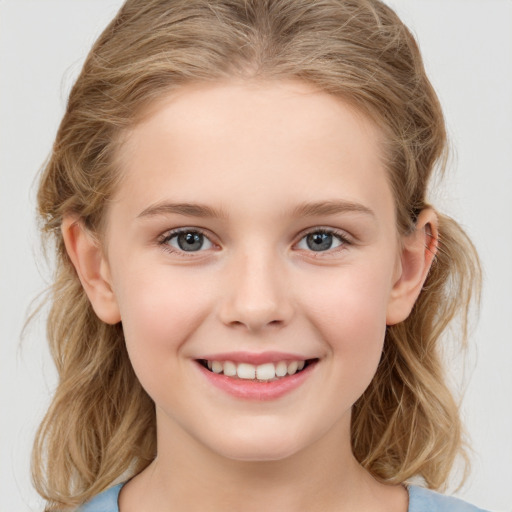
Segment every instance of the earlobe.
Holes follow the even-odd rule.
[[[83,287],[97,316],[103,321],[109,324],[117,324],[121,319],[118,304],[111,283],[111,277],[108,262],[102,251],[100,244],[90,231],[85,228],[80,220],[71,216],[66,216],[63,221],[61,229],[67,252],[74,266]]]
[[[437,252],[438,244],[438,220],[435,211],[429,207],[420,213],[417,220],[415,232],[403,238],[401,251],[399,276],[393,286],[388,305],[386,321],[388,325],[394,325],[406,319],[409,315],[421,291]]]

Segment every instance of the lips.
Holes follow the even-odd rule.
[[[238,398],[257,400],[270,400],[278,398],[298,387],[311,375],[319,360],[318,358],[305,358],[299,355],[270,352],[257,354],[237,352],[232,353],[209,355],[196,360],[199,368],[208,381],[216,387],[229,394]]]
[[[229,377],[247,380],[270,381],[287,377],[303,370],[307,363],[305,360],[291,360],[293,361],[282,360],[278,362],[268,362],[257,365],[242,362],[238,363],[230,360],[225,361],[213,360],[202,360],[201,363],[212,372],[218,374],[222,374]]]

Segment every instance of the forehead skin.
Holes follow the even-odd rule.
[[[358,180],[361,188],[377,177],[384,195],[390,194],[382,156],[382,133],[372,121],[340,99],[319,91],[311,85],[296,81],[267,83],[239,82],[187,85],[158,100],[145,111],[141,121],[125,133],[117,158],[122,174],[121,185],[113,200],[125,197],[139,212],[159,195],[164,199],[170,191],[157,190],[159,185],[154,173],[172,174],[172,181],[179,190],[180,180],[190,173],[206,173],[210,176],[215,176],[216,190],[206,190],[207,197],[214,202],[216,191],[227,187],[235,194],[250,186],[255,191],[283,185],[292,178],[294,165],[301,172],[301,194],[314,200],[315,191],[326,193],[329,187],[322,187],[322,181],[339,180],[338,170],[342,169],[344,173],[356,170],[359,179],[353,182],[350,189],[339,190],[347,201],[365,191],[355,185]],[[141,173],[145,174],[146,190],[142,190],[132,178]],[[293,191],[282,189],[282,208],[288,200],[293,203]],[[196,182],[196,191],[188,191],[192,195],[200,195],[201,184]],[[234,167],[240,170],[234,181],[231,171]],[[248,197],[243,209],[250,210],[251,202]],[[258,194],[251,194],[257,210]],[[150,186],[154,180],[155,190]],[[278,184],[280,175],[284,179]]]

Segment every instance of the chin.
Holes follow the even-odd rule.
[[[275,433],[264,436],[261,432],[257,433],[253,431],[245,433],[246,435],[229,436],[220,443],[215,443],[215,451],[221,456],[231,460],[249,462],[266,462],[283,460],[289,458],[304,448],[304,444],[292,438],[288,435],[276,435]]]
[[[268,462],[285,460],[293,456],[299,450],[291,449],[283,449],[283,447],[279,447],[275,449],[269,449],[269,447],[263,447],[252,446],[248,447],[244,447],[237,450],[233,449],[220,454],[226,458],[236,461],[245,462]]]

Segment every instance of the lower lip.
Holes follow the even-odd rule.
[[[293,375],[281,378],[271,382],[263,382],[248,380],[234,378],[212,372],[205,368],[201,363],[197,362],[197,365],[202,373],[208,380],[212,384],[223,391],[237,398],[260,401],[268,401],[277,399],[297,388],[305,382],[312,373],[318,361],[314,361],[301,371]]]

